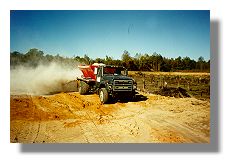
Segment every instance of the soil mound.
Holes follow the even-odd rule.
[[[158,94],[164,96],[174,97],[178,98],[191,97],[187,92],[188,91],[180,87],[179,88],[169,87],[164,87],[162,88],[161,88],[157,91],[154,92],[154,94]]]
[[[24,119],[32,121],[42,121],[68,119],[80,119],[84,116],[84,112],[94,112],[98,115],[102,114],[103,115],[108,113],[113,110],[113,106],[102,106],[97,95],[88,95],[84,96],[79,94],[75,92],[69,93],[61,93],[53,95],[47,96],[34,96],[28,95],[20,96],[16,95],[11,97],[11,120],[18,119]]]

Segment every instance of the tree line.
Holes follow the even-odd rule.
[[[11,68],[13,68],[20,65],[25,66],[36,67],[41,64],[47,65],[53,62],[59,63],[64,66],[68,66],[82,64],[88,65],[92,64],[96,62],[111,65],[123,66],[129,69],[127,70],[140,71],[161,71],[165,72],[180,71],[197,71],[210,72],[210,60],[206,61],[201,55],[197,61],[194,60],[189,57],[183,57],[179,56],[176,58],[167,58],[162,56],[162,55],[155,52],[151,55],[138,53],[132,57],[128,51],[124,51],[120,59],[114,59],[109,56],[105,56],[105,58],[100,58],[92,59],[86,54],[83,56],[75,56],[71,58],[60,56],[59,54],[55,55],[44,54],[44,52],[35,48],[30,50],[25,54],[15,51],[10,53],[10,62]]]

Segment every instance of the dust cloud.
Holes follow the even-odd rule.
[[[76,66],[72,67],[65,67],[60,65],[56,63],[52,63],[48,65],[40,65],[35,68],[29,67],[19,66],[13,69],[11,69],[10,74],[10,89],[11,95],[26,94],[37,95],[50,94],[63,91],[76,91],[77,87],[76,78],[82,75],[82,73]]]

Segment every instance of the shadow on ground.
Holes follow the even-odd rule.
[[[109,100],[110,101],[106,104],[114,104],[118,102],[122,103],[135,102],[146,101],[148,98],[146,96],[139,94],[137,94],[135,98],[125,98],[127,97],[122,98],[118,98]]]

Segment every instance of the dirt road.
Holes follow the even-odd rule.
[[[209,143],[210,139],[210,102],[206,101],[198,100],[194,98],[176,98],[147,94],[138,95],[136,102],[120,102],[109,104],[101,105],[99,100],[98,95],[81,95],[75,91],[70,93],[62,93],[46,96],[11,95],[11,101],[10,105],[11,111],[11,132],[10,141],[20,143]]]

